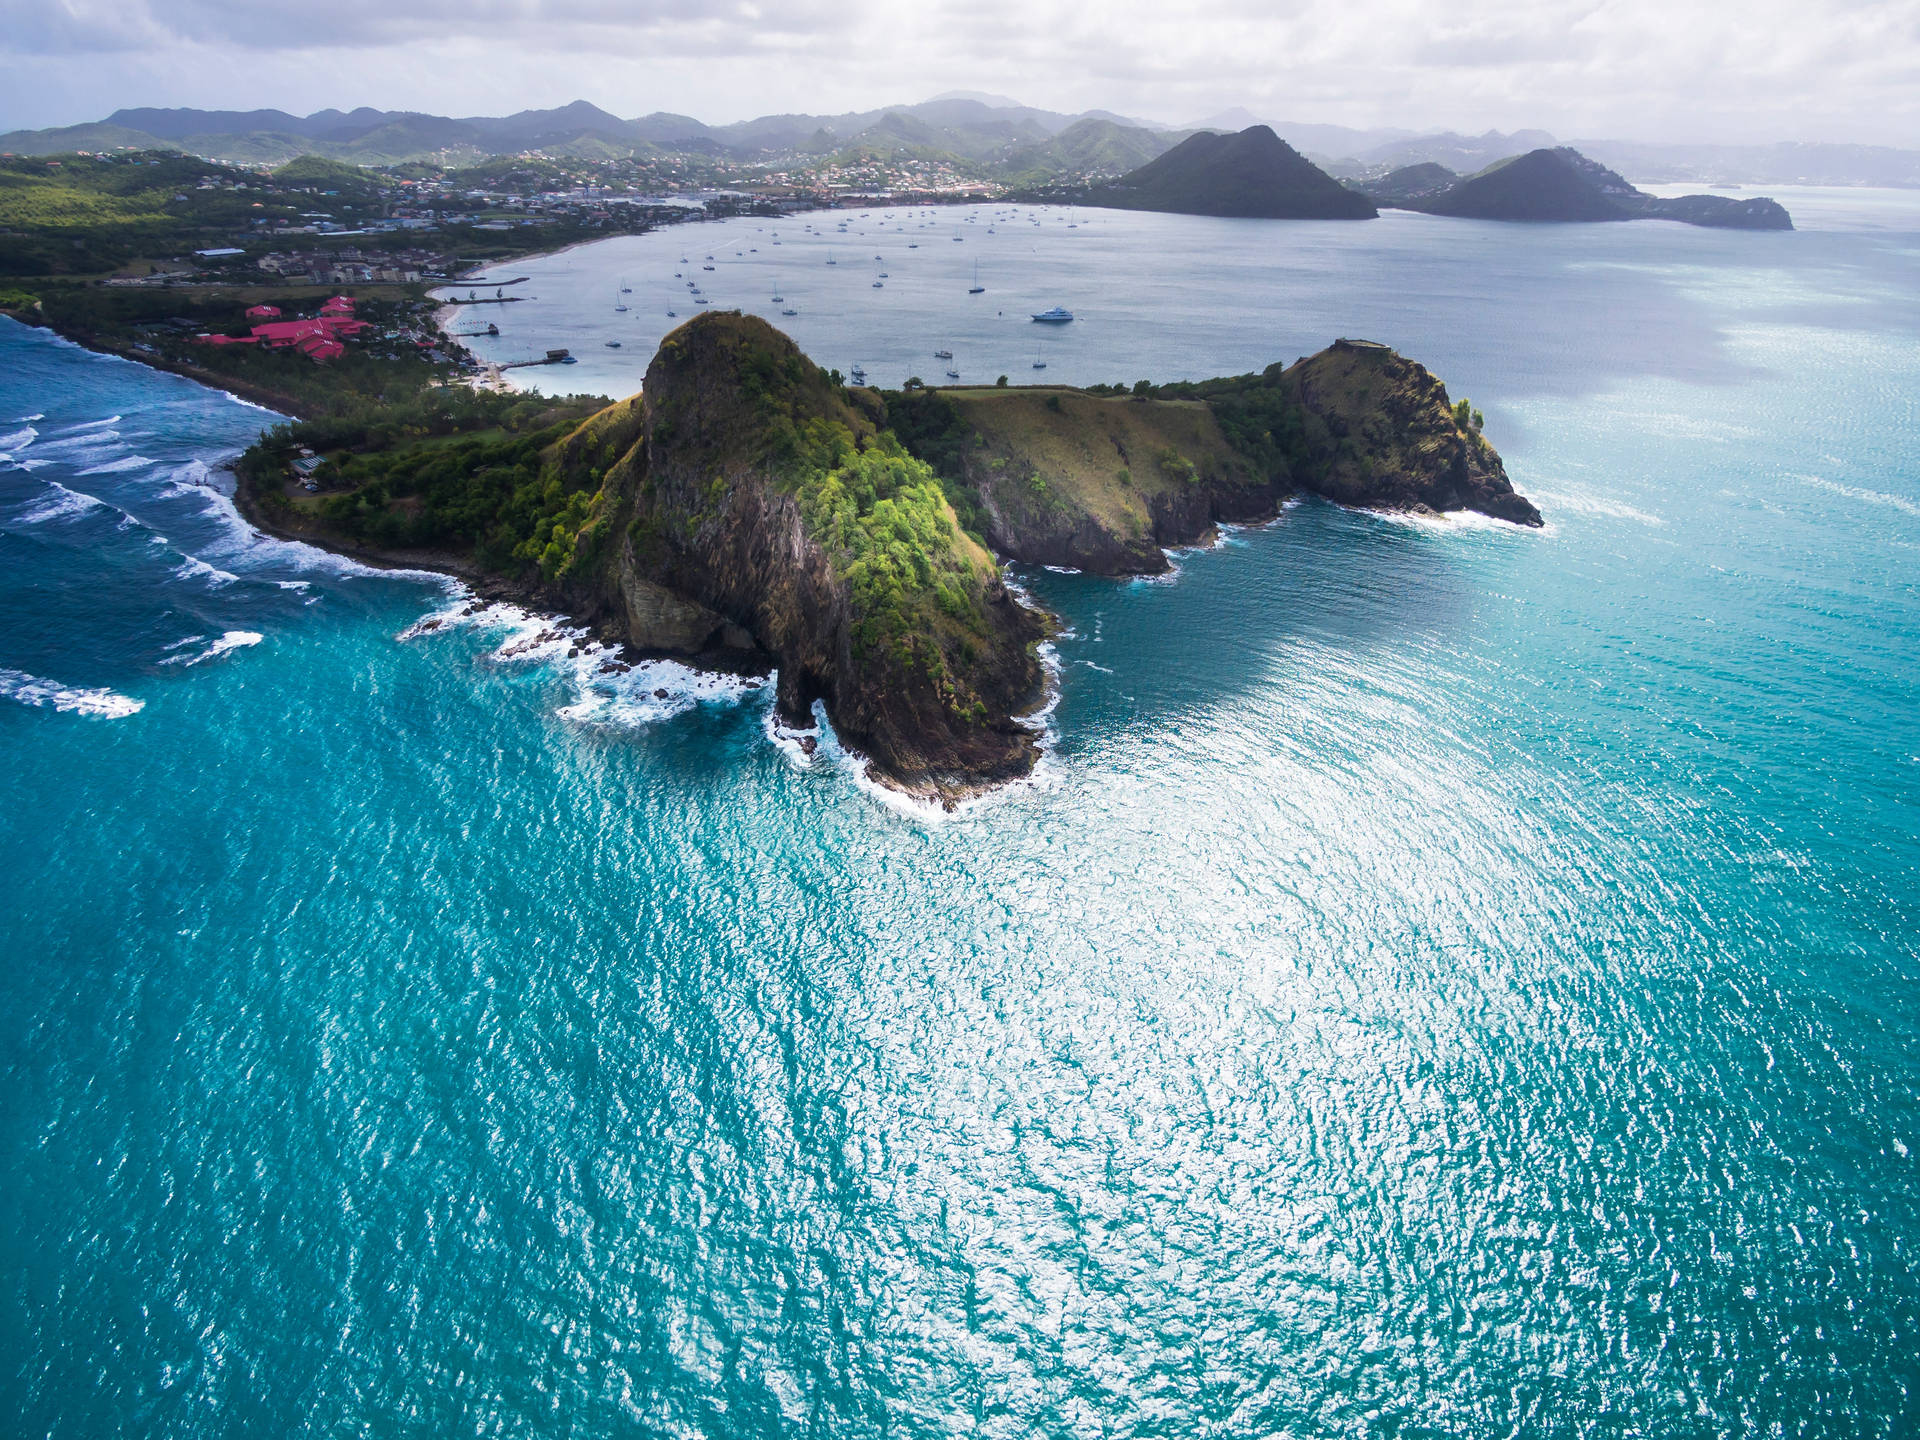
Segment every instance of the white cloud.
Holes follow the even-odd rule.
[[[911,7],[850,0],[337,0],[293,7],[262,0],[0,0],[0,127],[62,124],[97,118],[122,105],[310,109],[364,104],[470,115],[586,99],[623,115],[670,108],[717,122],[780,110],[826,112],[908,101],[951,87],[1005,92],[1054,109],[1098,107],[1181,122],[1238,104],[1275,119],[1480,129],[1538,126],[1566,136],[1714,139],[1854,139],[1920,146],[1920,5],[1913,0],[1749,0],[1742,8],[1684,0],[1493,0],[1437,6],[1429,0],[1194,0],[1175,7],[1124,0],[1093,8],[1080,0],[929,0]]]

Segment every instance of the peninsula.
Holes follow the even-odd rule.
[[[238,462],[239,504],[262,529],[399,563],[455,567],[483,591],[562,609],[643,655],[678,655],[709,666],[778,671],[778,709],[786,724],[808,728],[816,699],[877,781],[944,805],[1031,771],[1039,736],[1022,718],[1041,702],[1045,679],[1036,649],[1051,623],[1003,582],[998,559],[1064,564],[1108,576],[1165,569],[1161,547],[1202,540],[1218,522],[1269,519],[1287,496],[1309,491],[1348,505],[1435,511],[1466,509],[1533,526],[1540,513],[1513,489],[1473,410],[1420,365],[1382,345],[1346,339],[1292,365],[1220,380],[1163,386],[880,390],[843,385],[765,321],[733,312],[707,312],[665,337],[638,395],[600,407],[519,396],[436,397],[437,414],[316,420],[276,428]]]
[[[1667,219],[1704,227],[1761,230],[1792,230],[1790,214],[1777,202],[1764,196],[1744,199],[1701,194],[1661,199],[1643,192],[1614,171],[1568,147],[1538,149],[1506,159],[1462,179],[1439,164],[1425,163],[1404,167],[1359,187],[1377,202],[1390,207],[1456,217],[1513,221],[1600,222],[1645,218]]]

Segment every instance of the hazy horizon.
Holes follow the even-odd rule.
[[[1097,109],[1179,126],[1240,107],[1268,122],[1464,133],[1542,128],[1558,136],[1705,144],[1792,141],[1920,146],[1920,11],[1908,3],[1762,0],[1736,15],[1645,0],[1496,2],[1442,14],[1412,0],[1303,1],[1282,14],[1252,15],[1215,0],[1174,12],[1128,5],[1088,15],[1054,1],[927,6],[902,14],[859,3],[706,6],[677,0],[618,6],[607,0],[343,0],[323,11],[272,12],[236,0],[0,0],[0,129],[42,129],[96,121],[121,108],[281,109],[298,114],[363,106],[447,115],[502,115],[585,100],[623,118],[671,110],[716,126],[775,113],[830,114],[910,104],[949,90],[988,92],[1063,113]]]

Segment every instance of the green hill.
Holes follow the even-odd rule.
[[[1270,127],[1258,125],[1229,136],[1201,131],[1109,186],[1094,187],[1086,197],[1089,203],[1117,208],[1230,217],[1306,219],[1368,219],[1378,215],[1372,200],[1340,184],[1280,139]]]
[[[1380,187],[1407,173],[1401,170],[1368,188],[1386,203],[1434,214],[1488,220],[1539,222],[1603,222],[1655,218],[1715,228],[1791,230],[1790,214],[1774,200],[1758,197],[1746,200],[1704,194],[1663,199],[1643,193],[1617,173],[1568,147],[1538,149],[1496,164],[1435,193],[1405,193],[1388,197]]]
[[[1173,136],[1104,119],[1092,118],[1077,122],[1059,134],[1040,142],[1020,146],[1001,157],[1000,170],[1010,184],[1033,185],[1068,180],[1093,180],[1125,175],[1164,154],[1176,142]]]

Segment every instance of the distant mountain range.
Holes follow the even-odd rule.
[[[737,161],[831,157],[850,149],[949,157],[986,177],[1034,184],[1051,177],[1116,177],[1151,160],[1196,132],[1242,132],[1264,122],[1242,109],[1224,111],[1189,125],[1167,125],[1097,110],[1070,114],[1026,106],[999,96],[957,91],[920,103],[832,115],[780,114],[719,126],[664,111],[624,119],[586,102],[498,117],[450,117],[366,108],[298,116],[279,110],[123,109],[95,124],[0,134],[0,152],[42,154],[127,147],[180,149],[230,163],[278,165],[306,153],[363,165],[392,165],[420,161],[459,164],[524,153],[593,159],[657,155],[701,155]],[[1861,145],[1801,144],[1713,146],[1586,140],[1573,142],[1582,153],[1643,182],[1802,183],[1920,186],[1920,151]],[[1465,135],[1275,121],[1269,127],[1277,137],[1343,181],[1371,182],[1416,164],[1438,164],[1460,175],[1561,142],[1541,130]]]
[[[978,166],[1054,174],[1102,164],[1118,175],[1176,143],[1186,132],[1164,133],[1098,110],[1074,115],[953,96],[917,104],[836,115],[775,114],[719,127],[663,111],[625,120],[585,102],[502,117],[447,117],[372,109],[326,110],[302,117],[275,110],[126,109],[96,124],[0,135],[0,151],[27,154],[133,147],[182,149],[227,163],[278,164],[302,154],[315,154],[366,166],[422,161],[464,163],[529,152],[591,159],[692,153],[747,162],[788,155],[819,158],[854,149],[947,156]]]

